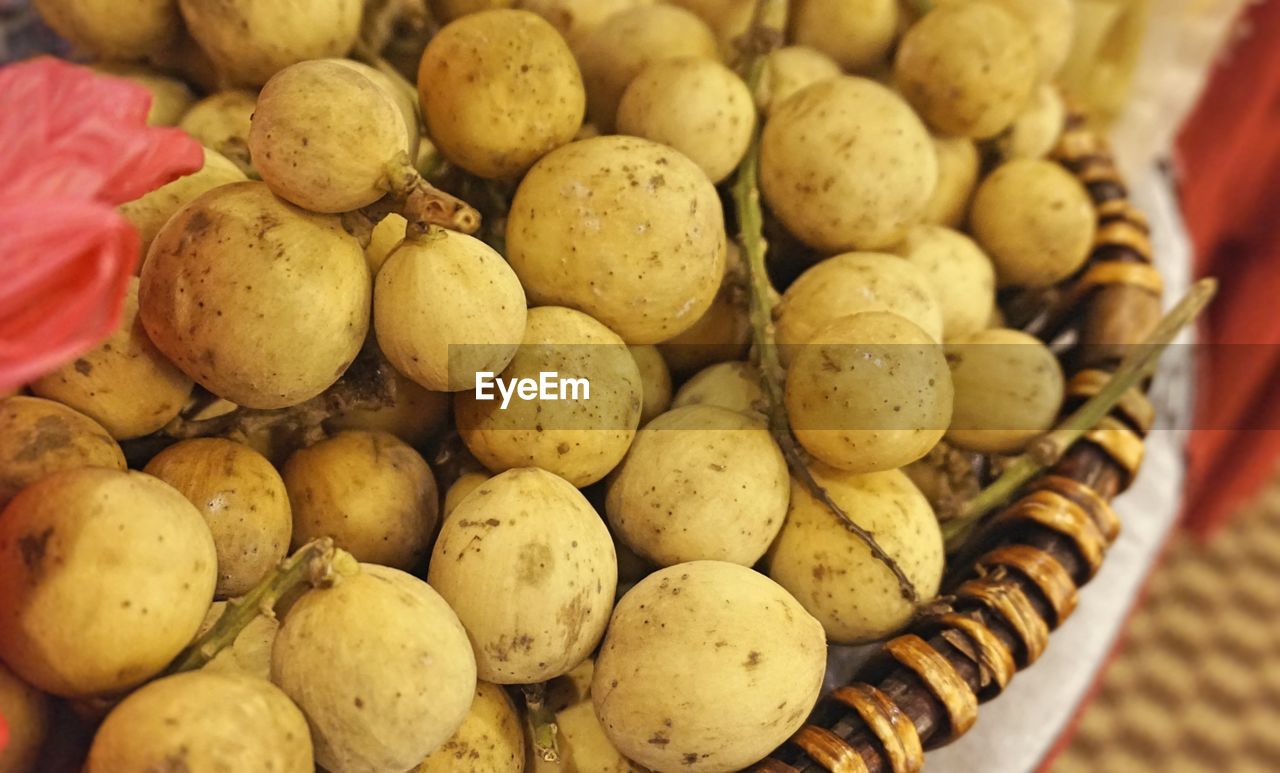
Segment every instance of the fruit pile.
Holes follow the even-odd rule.
[[[1055,356],[1041,341],[1003,326],[996,291],[1048,288],[1078,271],[1094,243],[1095,213],[1083,185],[1050,158],[1066,114],[1053,80],[1072,43],[1071,0],[431,0],[35,0],[46,21],[104,71],[153,91],[152,122],[181,126],[205,146],[204,168],[122,206],[144,246],[119,329],[102,345],[0,401],[0,710],[11,728],[0,771],[51,770],[77,755],[67,733],[49,729],[54,705],[88,728],[87,773],[246,771],[734,771],[759,761],[800,727],[821,693],[829,645],[878,641],[898,631],[939,591],[945,560],[940,522],[978,482],[967,460],[1019,453],[1057,419],[1065,385]],[[514,385],[544,384],[551,373],[574,394],[534,397]],[[484,396],[495,378],[509,400]]]

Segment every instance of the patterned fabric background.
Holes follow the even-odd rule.
[[[1207,545],[1176,537],[1148,586],[1147,595],[1130,624],[1119,655],[1104,676],[1094,702],[1085,710],[1071,745],[1050,769],[1054,773],[1103,773],[1132,771],[1250,773],[1280,771],[1280,582],[1280,481],[1278,477],[1265,492]]]

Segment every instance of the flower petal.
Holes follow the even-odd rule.
[[[21,201],[0,197],[0,391],[9,390],[40,376],[95,347],[115,330],[120,318],[125,294],[137,260],[140,239],[135,228],[121,215],[108,205],[72,199]]]
[[[88,68],[44,56],[0,69],[0,194],[30,198],[76,197],[120,205],[201,167],[204,158],[199,143],[179,129],[145,125],[152,94],[130,80],[97,74]]]

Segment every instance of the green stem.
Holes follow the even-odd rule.
[[[1178,304],[1165,316],[1143,343],[1131,348],[1103,388],[1050,432],[1037,440],[1027,452],[1013,459],[998,479],[963,506],[960,516],[945,523],[943,529],[949,551],[957,550],[969,541],[974,528],[986,515],[1007,502],[1029,481],[1061,459],[1064,453],[1087,432],[1096,427],[1115,407],[1124,394],[1151,374],[1161,355],[1183,329],[1195,319],[1216,294],[1217,282],[1210,278],[1198,282]]]
[[[331,539],[323,538],[304,545],[244,596],[230,601],[222,615],[205,634],[184,649],[167,669],[165,674],[173,674],[199,669],[207,664],[221,651],[234,643],[244,628],[261,614],[271,615],[277,602],[295,588],[306,582],[316,586],[331,584],[337,571],[335,563],[342,560]]]
[[[558,727],[554,713],[546,703],[546,683],[538,683],[522,687],[526,705],[526,714],[530,727],[530,736],[533,742],[535,754],[548,763],[558,763],[560,759],[557,739]]]
[[[747,153],[739,167],[732,191],[740,229],[739,239],[747,269],[750,293],[749,309],[756,358],[768,406],[768,424],[792,472],[812,496],[828,508],[845,528],[867,545],[873,555],[892,572],[904,598],[914,603],[919,599],[916,589],[897,562],[880,546],[872,534],[850,518],[815,478],[791,429],[785,406],[785,373],[778,351],[773,320],[773,289],[767,270],[767,243],[763,234],[763,211],[760,201],[759,179],[761,130],[757,124]],[[745,79],[753,95],[758,90],[769,53],[784,43],[789,9],[788,0],[758,0],[752,27],[745,41]]]

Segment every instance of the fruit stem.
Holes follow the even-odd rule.
[[[386,174],[388,188],[400,205],[399,211],[409,222],[409,232],[414,235],[422,235],[433,225],[471,235],[480,228],[481,217],[477,209],[458,197],[437,188],[425,179],[410,162],[406,153],[401,153],[399,157],[387,165]]]
[[[530,728],[530,736],[533,741],[535,754],[548,763],[558,763],[560,759],[557,739],[558,727],[554,713],[546,703],[546,683],[521,686],[526,706],[526,713]]]
[[[220,651],[233,644],[244,629],[260,615],[273,616],[276,603],[293,589],[307,582],[314,587],[328,587],[333,585],[341,575],[352,573],[341,564],[355,561],[349,555],[335,548],[331,538],[322,538],[305,545],[281,563],[277,568],[244,596],[229,601],[224,612],[207,632],[182,651],[164,673],[168,675],[199,669],[209,663]]]
[[[959,516],[943,525],[948,551],[955,552],[982,536],[981,529],[974,533],[974,529],[985,516],[1008,501],[1031,479],[1060,460],[1067,450],[1087,432],[1095,428],[1115,407],[1123,395],[1150,375],[1162,354],[1182,330],[1196,318],[1217,293],[1217,282],[1213,279],[1201,279],[1160,322],[1144,341],[1130,349],[1104,387],[1052,430],[1036,440],[1026,452],[1010,461],[1000,476],[963,506]]]
[[[789,425],[784,396],[785,373],[778,352],[773,321],[773,290],[766,264],[767,243],[763,234],[763,213],[760,201],[759,178],[761,129],[757,124],[747,153],[739,167],[732,191],[740,229],[739,238],[749,279],[750,313],[755,355],[768,405],[768,425],[794,475],[814,497],[829,509],[847,529],[867,545],[873,555],[893,573],[904,598],[913,603],[919,599],[916,589],[899,565],[878,543],[872,534],[850,518],[814,477]],[[784,43],[789,11],[789,0],[758,0],[751,28],[743,41],[745,81],[753,94],[758,90],[769,53]]]

